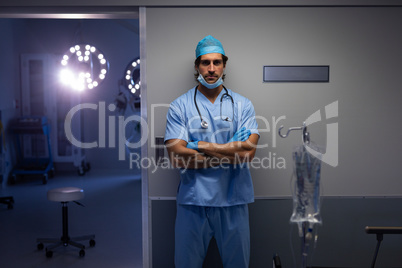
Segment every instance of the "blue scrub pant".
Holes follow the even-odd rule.
[[[182,205],[178,204],[175,228],[175,268],[201,268],[206,255],[209,243],[212,237],[215,237],[222,261],[225,268],[246,268],[249,266],[250,250],[250,237],[248,208],[248,204],[226,207],[207,207],[188,205]]]

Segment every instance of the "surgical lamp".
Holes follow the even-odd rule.
[[[63,83],[70,86],[75,90],[82,91],[85,89],[92,89],[98,86],[105,78],[109,70],[109,63],[102,52],[93,46],[86,44],[79,44],[72,47],[66,52],[61,61],[62,69],[60,75]]]
[[[126,68],[124,80],[124,84],[127,90],[133,94],[138,96],[140,93],[141,84],[140,77],[140,60],[141,59],[137,58],[130,62]]]

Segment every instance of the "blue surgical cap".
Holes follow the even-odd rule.
[[[198,43],[198,44],[196,48],[196,58],[200,57],[199,56],[211,53],[220,53],[223,55],[225,55],[225,53],[222,45],[221,42],[210,35],[209,35],[205,37]]]

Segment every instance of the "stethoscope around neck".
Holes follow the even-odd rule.
[[[220,99],[220,114],[221,120],[225,121],[230,122],[233,120],[234,116],[234,101],[232,97],[229,93],[225,86],[223,86],[223,87],[226,92],[223,94],[222,95]],[[231,119],[228,117],[223,118],[222,115],[222,106],[223,98],[226,98],[224,97],[229,97],[231,101],[232,105],[232,119]],[[198,89],[198,84],[195,88],[194,99],[194,101],[196,108],[201,120],[201,126],[203,129],[207,129],[208,127],[208,122],[203,119],[198,106],[197,104],[196,97]]]

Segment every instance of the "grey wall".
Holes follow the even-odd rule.
[[[139,56],[139,45],[138,20],[72,20],[50,19],[16,19],[12,20],[2,19],[1,21],[5,29],[4,33],[9,32],[10,36],[15,36],[19,39],[3,39],[10,43],[11,49],[3,49],[7,52],[8,61],[15,68],[2,72],[5,77],[1,82],[11,84],[2,86],[1,103],[10,106],[11,100],[15,98],[19,99],[20,93],[19,81],[20,77],[19,70],[19,56],[24,53],[49,53],[62,55],[73,45],[79,43],[89,43],[94,45],[104,53],[110,62],[110,70],[104,82],[96,90],[81,92],[81,103],[89,103],[98,104],[105,101],[106,107],[114,101],[119,91],[118,80],[123,78],[126,66],[135,58]],[[119,150],[117,146],[111,148],[106,141],[106,148],[95,148],[86,150],[87,161],[90,162],[92,168],[99,169],[130,169],[128,158],[124,161],[120,161],[118,157]],[[98,111],[86,109],[84,113],[84,132],[85,142],[99,141],[98,135],[99,125],[99,116]],[[117,113],[106,110],[105,118],[116,117],[118,123]],[[108,141],[109,133],[108,120],[106,126],[105,140]],[[116,145],[118,133],[117,123],[113,130],[116,134]],[[3,97],[5,89],[9,89],[8,96]],[[21,26],[17,29],[12,30],[16,23]],[[134,133],[127,130],[127,138]],[[128,108],[126,116],[131,115]],[[134,112],[139,114],[139,108]]]
[[[402,54],[400,48],[402,41],[399,33],[402,23],[400,8],[306,8],[277,8],[219,8],[213,9],[193,8],[147,8],[147,66],[149,141],[149,157],[154,157],[153,138],[164,134],[167,109],[166,105],[195,85],[193,78],[194,49],[199,40],[209,34],[221,40],[229,57],[226,86],[248,97],[254,103],[256,114],[266,119],[268,123],[260,119],[261,136],[259,145],[269,145],[258,150],[256,157],[261,159],[268,156],[285,159],[286,168],[282,169],[275,166],[265,168],[257,167],[252,169],[253,180],[257,197],[262,198],[250,206],[252,241],[252,267],[265,267],[274,251],[280,251],[288,267],[292,265],[289,243],[289,219],[292,207],[290,199],[272,200],[278,197],[291,197],[290,180],[292,173],[291,153],[294,146],[300,144],[301,136],[298,132],[285,139],[279,139],[273,122],[282,116],[287,117],[276,125],[284,124],[285,128],[298,126],[316,111],[321,110],[322,120],[309,127],[312,140],[322,146],[326,146],[326,124],[338,123],[339,164],[335,167],[323,163],[322,172],[323,196],[346,196],[324,202],[322,209],[324,224],[320,231],[319,243],[315,255],[315,265],[351,267],[368,267],[375,245],[375,238],[364,234],[363,227],[371,224],[386,225],[400,225],[400,199],[366,199],[362,196],[401,196],[401,169],[399,152],[402,146],[399,136],[399,115],[402,111],[400,104],[401,97],[400,80]],[[158,205],[151,208],[152,259],[156,263],[172,263],[172,239],[159,234],[173,233],[174,205],[169,206],[176,193],[178,178],[177,170],[159,168],[148,173],[150,198],[153,204],[166,202],[160,210]],[[262,69],[264,65],[330,65],[330,83],[262,83]],[[384,251],[390,254],[378,267],[396,266],[401,264],[397,251],[400,240],[393,240]],[[338,100],[338,117],[325,120],[325,106]],[[293,244],[296,249],[299,245],[296,239]],[[171,216],[159,218],[159,214]]]
[[[156,105],[168,104],[195,84],[193,77],[194,50],[198,41],[209,33],[222,41],[229,59],[227,70],[226,86],[248,97],[254,104],[261,134],[259,145],[266,146],[257,150],[256,158],[261,159],[271,157],[271,167],[266,161],[251,168],[257,197],[278,197],[290,195],[289,179],[292,173],[292,163],[291,154],[293,147],[301,143],[301,133],[293,133],[286,139],[281,139],[277,134],[277,128],[282,124],[287,128],[301,125],[313,113],[320,109],[322,120],[311,125],[309,129],[313,141],[322,146],[326,146],[326,127],[328,123],[338,123],[339,164],[335,167],[323,164],[322,177],[325,196],[402,196],[400,175],[401,169],[399,152],[402,147],[400,136],[399,115],[402,111],[400,104],[402,97],[399,78],[402,68],[400,64],[402,39],[398,33],[401,29],[401,8],[235,8],[199,9],[161,9],[147,9],[148,112],[155,120],[150,122],[151,137],[164,135],[167,107],[152,109]],[[330,83],[262,83],[263,65],[330,65]],[[149,175],[151,196],[175,196],[178,172],[161,169]],[[337,101],[339,116],[326,120],[325,106]],[[150,157],[154,151],[149,147]],[[276,123],[280,117],[285,118]]]

